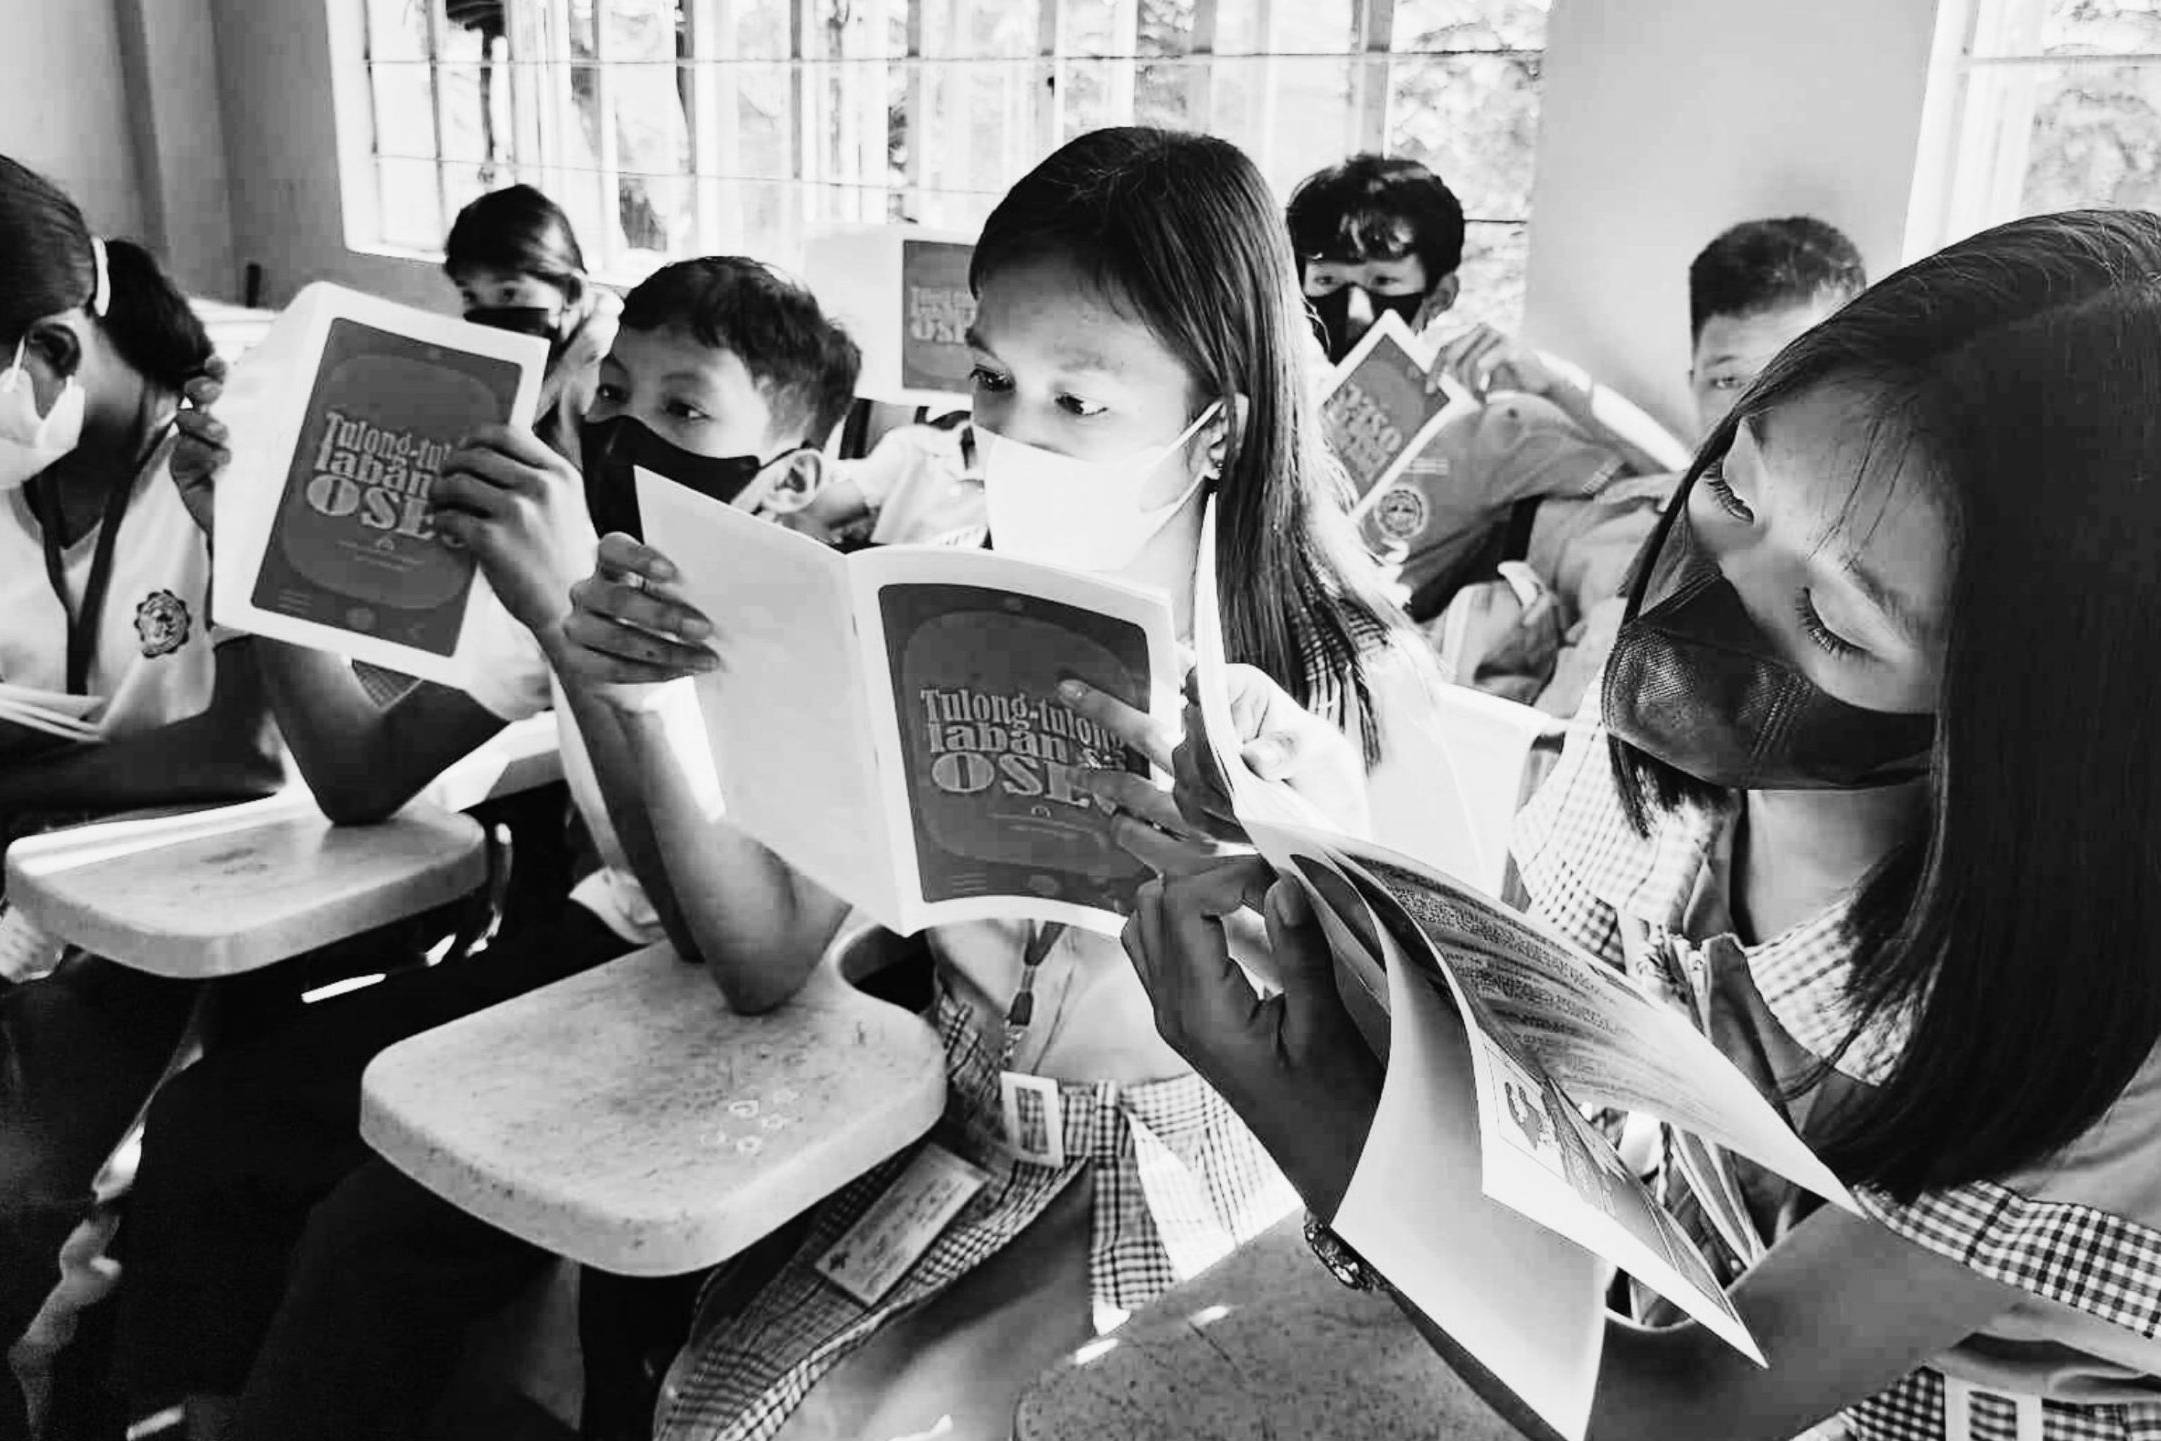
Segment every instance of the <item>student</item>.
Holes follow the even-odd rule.
[[[467,321],[545,338],[551,347],[533,431],[577,466],[578,426],[592,405],[600,364],[612,342],[622,307],[614,295],[588,280],[583,257],[567,215],[540,190],[521,183],[484,194],[461,209],[445,243],[444,270],[459,291]]]
[[[1214,497],[1226,580],[1223,623],[1230,651],[1344,726],[1369,758],[1405,738],[1427,703],[1414,647],[1392,646],[1383,603],[1341,530],[1296,353],[1302,332],[1292,260],[1263,179],[1240,151],[1215,138],[1128,127],[1073,140],[1020,181],[991,214],[974,252],[974,419],[995,550],[1122,577],[1169,595],[1180,631],[1189,632],[1203,500]],[[667,1440],[814,1435],[1006,1437],[1018,1391],[1054,1358],[1281,1214],[1286,1195],[1223,1103],[1147,1031],[1142,996],[1107,938],[1014,921],[942,926],[929,933],[939,975],[935,1018],[949,1053],[949,1107],[936,1138],[995,1176],[878,1305],[857,1305],[810,1267],[888,1186],[902,1161],[886,1165],[812,1213],[794,1256],[756,1291],[717,1279],[661,1396],[656,1431]],[[745,836],[715,821],[633,686],[725,665],[729,618],[697,616],[669,586],[681,558],[611,535],[566,627],[580,681],[621,708],[687,934],[733,1006],[755,1012],[780,1004],[803,983],[847,908]],[[1063,1166],[1019,1161],[999,1142],[1001,1071],[1057,1080],[1070,1152]],[[1149,785],[1106,780],[1100,800],[1161,822],[1149,860],[1176,871],[1211,853]],[[1040,1024],[1012,1020],[1020,995]],[[1274,762],[1302,776],[1297,754]]]
[[[1461,585],[1492,567],[1487,555],[1501,537],[1511,505],[1551,495],[1587,495],[1649,460],[1580,432],[1558,409],[1532,396],[1495,393],[1485,404],[1449,417],[1416,459],[1365,512],[1360,531],[1372,553],[1393,569],[1410,614],[1421,621],[1437,614]],[[1309,311],[1331,364],[1342,361],[1382,311],[1393,310],[1416,332],[1425,331],[1458,302],[1465,227],[1461,205],[1440,178],[1415,161],[1363,154],[1307,178],[1293,193],[1286,215]]]
[[[1554,496],[1539,502],[1524,528],[1519,567],[1462,590],[1431,630],[1452,678],[1566,716],[1573,715],[1612,643],[1628,569],[1680,480],[1678,474],[1648,474],[1610,484],[1591,496]],[[1695,257],[1688,272],[1692,355],[1689,376],[1699,438],[1711,433],[1739,396],[1779,351],[1866,287],[1865,268],[1853,242],[1824,221],[1805,216],[1743,222],[1720,234]],[[1481,394],[1489,387],[1536,395],[1555,404],[1586,432],[1609,440],[1590,380],[1580,371],[1481,324],[1443,349],[1440,363]]]
[[[805,291],[747,259],[704,259],[666,266],[630,293],[584,429],[585,478],[529,435],[491,426],[451,456],[434,491],[438,528],[472,548],[498,600],[482,613],[471,694],[423,684],[378,712],[337,656],[264,642],[272,681],[293,750],[327,811],[343,820],[383,816],[504,724],[555,705],[567,778],[601,861],[550,913],[460,962],[401,976],[317,1007],[265,1039],[220,1050],[167,1086],[153,1108],[127,1231],[121,1326],[123,1370],[144,1413],[188,1396],[206,1427],[216,1426],[243,1385],[293,1271],[307,1276],[309,1217],[339,1245],[358,1245],[399,1225],[403,1212],[368,1207],[367,1150],[357,1134],[360,1074],[376,1053],[398,1040],[661,939],[668,893],[639,883],[659,874],[642,814],[603,795],[594,778],[623,743],[612,711],[562,696],[551,673],[572,578],[592,565],[593,530],[585,506],[629,487],[631,462],[687,480],[755,485],[774,507],[815,486],[822,460],[805,438],[827,434],[852,395],[858,353]],[[294,1369],[272,1362],[263,1435],[412,1435],[455,1361],[464,1323],[508,1299],[546,1264],[540,1253],[473,1251],[446,1277],[429,1252],[383,1247],[374,1280],[408,1289],[411,1305]],[[276,1406],[319,1375],[329,1390],[283,1420]],[[221,445],[223,424],[203,420],[194,427],[205,446]],[[414,1187],[423,1220],[435,1214]]]
[[[2145,537],[2161,518],[2161,430],[2148,403],[2161,360],[2161,218],[2094,210],[2013,222],[1908,267],[1852,301],[1782,352],[1714,428],[1655,542],[1605,677],[1602,730],[1578,739],[1521,819],[1514,848],[1534,910],[1611,965],[1704,975],[1713,1038],[1856,1191],[1866,1217],[1823,1206],[1752,1166],[1737,1172],[1769,1254],[1749,1269],[1711,1246],[1770,1364],[1761,1370],[1695,1325],[1609,1321],[1591,1436],[1787,1438],[1837,1412],[1853,1438],[2138,1436],[2161,1426],[2161,972],[2153,958],[2161,921],[2161,784],[2149,724],[2161,697],[2151,621],[2161,586]],[[1350,1051],[1321,939],[1298,896],[1243,865],[1146,893],[1126,937],[1167,1036],[1238,1104],[1322,1218],[1345,1195],[1378,1092],[1342,1084]],[[1286,1002],[1263,1013],[1227,1005],[1215,919],[1266,892]]]
[[[209,362],[212,347],[185,300],[140,247],[94,237],[68,196],[15,161],[0,156],[0,683],[105,698],[99,743],[63,743],[0,719],[0,846],[39,829],[130,809],[204,804],[266,796],[283,779],[248,644],[210,627],[208,554],[167,471],[170,427],[185,384]],[[0,966],[0,1354],[23,1334],[59,1278],[59,1247],[89,1209],[91,1181],[167,1063],[183,1030],[197,989],[44,943],[0,901],[7,962]],[[27,1419],[12,1374],[0,1366],[0,1438],[21,1435]]]

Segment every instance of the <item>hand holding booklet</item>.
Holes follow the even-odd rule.
[[[1355,520],[1379,502],[1393,480],[1421,454],[1448,416],[1478,407],[1478,401],[1450,374],[1434,371],[1435,353],[1395,312],[1384,312],[1332,372],[1322,396],[1322,423],[1331,448],[1351,480],[1353,495],[1351,514]]]
[[[1075,713],[1057,695],[1060,682],[1074,677],[1138,709],[1175,716],[1174,626],[1166,600],[1151,592],[978,550],[887,545],[847,555],[641,469],[637,498],[648,537],[662,537],[685,597],[714,623],[723,665],[696,682],[729,823],[886,927],[904,933],[952,921],[1022,917],[1064,922],[1115,934],[1138,886],[1151,873],[1112,840],[1111,817],[1077,782],[1088,767],[1149,768],[1114,735]]]
[[[1851,1211],[1853,1199],[1780,1114],[1683,1013],[1541,924],[1423,862],[1314,823],[1311,810],[1282,783],[1261,781],[1240,759],[1228,698],[1213,579],[1204,572],[1196,608],[1197,691],[1209,752],[1251,841],[1278,873],[1302,886],[1327,936],[1347,999],[1363,993],[1367,1014],[1384,1016],[1387,1074],[1372,1130],[1333,1227],[1441,1337],[1452,1362],[1508,1418],[1533,1433],[1583,1436],[1599,1369],[1610,1265],[1653,1288],[1759,1365],[1764,1358],[1700,1251],[1582,1114],[1583,1103],[1646,1112],[1685,1134],[1695,1164],[1723,1173],[1725,1152],[1740,1154]],[[1711,1223],[1738,1240],[1755,1234],[1735,1187],[1696,1185]]]
[[[446,456],[480,424],[530,424],[546,359],[545,341],[477,326],[319,282],[304,289],[255,347],[233,365],[219,409],[229,420],[232,460],[216,483],[215,607],[218,623],[455,686],[464,683],[463,639],[481,581],[473,556],[438,537],[429,519],[429,494]]]

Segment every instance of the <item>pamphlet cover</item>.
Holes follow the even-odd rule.
[[[429,521],[430,493],[446,456],[474,429],[490,422],[529,423],[545,358],[545,342],[470,325],[323,284],[305,290],[257,347],[235,365],[221,410],[233,435],[233,460],[217,484],[216,608],[221,623],[454,685],[460,682],[459,646],[478,581],[474,559],[437,535]]]
[[[906,389],[968,394],[973,366],[965,336],[974,315],[975,301],[968,277],[974,247],[954,241],[903,238],[901,245],[903,336],[901,351],[901,384]]]
[[[1475,407],[1476,402],[1445,373],[1435,389],[1432,371],[1433,357],[1394,312],[1384,312],[1332,373],[1322,404],[1323,426],[1330,445],[1352,482],[1354,516],[1363,512],[1426,445],[1452,408]]]
[[[838,226],[813,236],[806,247],[805,276],[827,314],[839,321],[862,350],[857,395],[889,402],[954,409],[970,393],[971,364],[964,336],[974,316],[975,300],[967,279],[975,242],[972,233],[905,224]]]
[[[1082,772],[1099,766],[1148,775],[1148,763],[1059,699],[1059,682],[1075,677],[1159,717],[1176,714],[1178,679],[1169,604],[1160,594],[980,550],[884,545],[846,555],[645,471],[638,472],[639,506],[683,576],[680,589],[722,631],[723,666],[696,682],[727,819],[811,878],[899,933],[954,921],[1022,918],[1063,922],[1115,935],[1149,870],[1111,841],[1112,815],[1081,788]]]

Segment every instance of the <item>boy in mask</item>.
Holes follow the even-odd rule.
[[[487,427],[451,457],[433,492],[436,526],[475,553],[496,599],[483,612],[470,694],[424,683],[378,710],[340,657],[270,642],[265,664],[283,731],[323,810],[338,822],[386,817],[447,765],[510,722],[555,706],[567,779],[601,860],[549,916],[452,965],[393,977],[357,995],[313,1008],[271,1036],[214,1054],[160,1093],[130,1208],[121,1319],[122,1370],[143,1409],[238,1393],[283,1293],[292,1252],[313,1208],[370,1155],[356,1134],[360,1075],[370,1058],[396,1041],[660,940],[670,898],[639,885],[652,841],[641,809],[596,784],[624,742],[612,712],[567,701],[552,668],[572,581],[591,571],[597,529],[636,528],[632,467],[643,467],[768,516],[795,512],[816,492],[826,465],[815,443],[834,428],[852,396],[860,354],[807,291],[751,260],[711,257],[666,266],[630,293],[581,431],[584,477],[529,432]],[[453,1281],[426,1270],[428,1258],[390,1252],[382,1264],[411,1260],[415,1307],[383,1345],[405,1347],[425,1331],[447,1374],[471,1308],[509,1297],[533,1275],[529,1258],[468,1257]],[[193,483],[207,485],[221,463],[224,426],[202,414],[190,421]]]

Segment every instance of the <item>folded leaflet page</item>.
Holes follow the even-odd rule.
[[[1673,1217],[1661,1207],[1540,1066],[1453,976],[1410,917],[1386,890],[1352,864],[1344,868],[1370,907],[1370,919],[1390,960],[1392,1003],[1400,994],[1393,982],[1400,967],[1424,987],[1438,987],[1454,1007],[1463,1030],[1472,1072],[1480,1148],[1481,1186],[1486,1196],[1607,1259],[1655,1290],[1760,1365],[1761,1352],[1707,1263]],[[1403,1046],[1406,1023],[1425,1024],[1425,1014],[1396,1015],[1390,1044]]]
[[[648,532],[681,573],[680,590],[714,625],[723,666],[696,681],[728,821],[824,887],[892,928],[903,924],[894,882],[894,864],[879,817],[886,803],[878,781],[855,643],[846,560],[828,547],[670,481],[640,470],[637,501]]]
[[[1595,1254],[1484,1194],[1472,1055],[1461,1019],[1445,997],[1397,956],[1385,963],[1395,1024],[1383,1094],[1363,1154],[1331,1227],[1406,1299],[1562,1436],[1579,1441],[1587,1427],[1605,1334],[1603,1295],[1610,1270]]]
[[[1148,775],[1148,764],[1107,730],[1078,715],[1057,694],[1061,681],[1074,677],[1134,707],[1162,716],[1175,715],[1176,678],[1171,613],[1163,597],[1116,582],[1022,562],[985,551],[896,545],[850,556],[861,670],[885,792],[880,810],[894,857],[905,929],[953,921],[1021,917],[1064,922],[1116,935],[1139,885],[1153,873],[1112,839],[1112,816],[1080,787],[1082,772],[1103,766]]]
[[[1338,848],[1382,885],[1415,921],[1459,981],[1576,1100],[1643,1111],[1748,1157],[1847,1210],[1855,1208],[1850,1194],[1779,1113],[1684,1015],[1650,995],[1622,972],[1597,961],[1517,912],[1400,854],[1345,837]]]
[[[270,340],[235,365],[221,409],[233,436],[233,460],[217,482],[216,596],[219,622],[454,685],[464,678],[460,652],[478,580],[475,559],[436,534],[430,515],[432,487],[456,444],[484,423],[529,423],[545,361],[545,344],[326,285],[311,286],[273,327]]]

